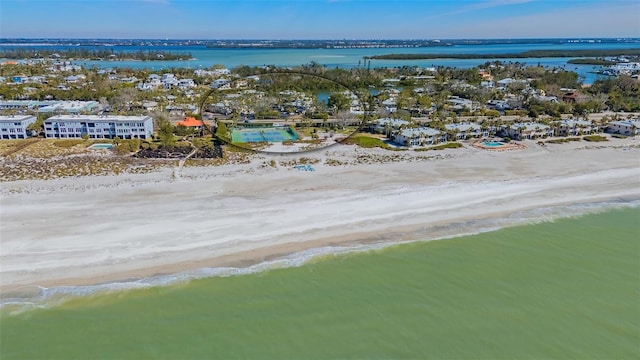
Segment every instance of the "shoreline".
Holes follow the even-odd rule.
[[[297,172],[285,167],[260,168],[261,156],[249,164],[202,168],[185,168],[178,179],[171,180],[171,169],[148,174],[9,182],[2,185],[0,214],[2,219],[0,266],[0,291],[6,293],[32,286],[94,285],[222,266],[249,266],[303,251],[330,246],[364,245],[382,241],[393,243],[432,237],[430,231],[452,225],[497,220],[516,213],[576,204],[640,199],[640,172],[638,139],[627,139],[624,147],[565,144],[542,147],[532,144],[526,149],[498,153],[469,148],[446,151],[444,156],[425,160],[334,167],[322,165],[313,173]],[[364,151],[347,145],[336,149],[305,155],[319,158],[340,155],[347,157],[360,155]],[[368,150],[364,153],[387,153],[383,150]],[[293,156],[267,156],[285,160]],[[449,229],[453,237],[458,229]]]

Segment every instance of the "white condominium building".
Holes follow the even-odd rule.
[[[91,139],[112,139],[118,137],[122,139],[134,139],[132,138],[147,139],[153,135],[153,119],[149,116],[128,116],[106,115],[60,115],[51,117],[45,120],[44,125],[46,138],[81,138],[85,136]]]
[[[31,115],[11,115],[7,116],[0,116],[0,139],[24,139],[28,137],[27,133],[27,127],[32,123],[36,122],[36,117]]]

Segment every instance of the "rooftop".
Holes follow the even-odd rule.
[[[23,121],[32,118],[36,118],[32,115],[0,115],[0,122],[8,122]]]
[[[151,116],[135,116],[113,115],[59,115],[48,118],[46,121],[103,121],[118,122],[137,121],[141,121],[152,120]]]
[[[198,120],[193,117],[186,117],[185,120],[182,121],[177,123],[177,125],[180,125],[188,127],[196,127],[203,126],[204,124],[204,122],[200,120]]]

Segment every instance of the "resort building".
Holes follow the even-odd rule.
[[[404,129],[396,133],[393,138],[393,141],[398,144],[409,147],[416,146],[431,145],[446,141],[446,135],[440,131],[432,128],[423,127],[423,128]]]
[[[596,131],[595,127],[588,121],[584,120],[564,119],[556,129],[556,136],[575,136],[579,135],[590,134]]]
[[[639,134],[640,124],[640,119],[633,119],[631,120],[615,121],[608,124],[606,130],[607,132],[625,135],[628,136],[634,136]]]
[[[447,131],[456,131],[455,138],[458,139],[463,139],[474,138],[487,137],[490,135],[488,129],[483,129],[479,124],[473,123],[459,123],[455,124],[444,124]]]
[[[122,116],[100,115],[58,115],[46,119],[44,123],[46,138],[78,138],[87,137],[91,139],[112,139],[118,137],[122,139],[134,139],[132,138],[146,139],[151,137],[153,133],[153,119],[149,116]]]
[[[26,139],[28,136],[28,132],[27,127],[32,123],[36,122],[36,117],[31,115],[12,115],[8,116],[0,116],[0,139]]]
[[[389,135],[392,131],[401,129],[400,128],[408,126],[410,122],[405,120],[390,118],[382,118],[371,121],[370,130],[373,132],[382,134],[383,133]]]
[[[549,126],[544,124],[538,123],[517,123],[504,128],[503,127],[503,132],[505,136],[509,137],[515,140],[532,139],[548,137],[554,135],[554,130]]]

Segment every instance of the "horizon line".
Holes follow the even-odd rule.
[[[92,37],[0,37],[0,41],[5,40],[146,40],[169,41],[194,40],[201,41],[415,41],[470,40],[618,40],[622,39],[627,40],[640,40],[640,37],[631,37],[620,36],[616,37],[528,37],[506,38],[497,37],[475,38],[471,37],[467,38],[463,37],[457,38],[365,38],[315,38],[311,39],[293,38],[234,38],[147,38],[125,37],[113,37],[115,38],[103,37],[100,38]]]

